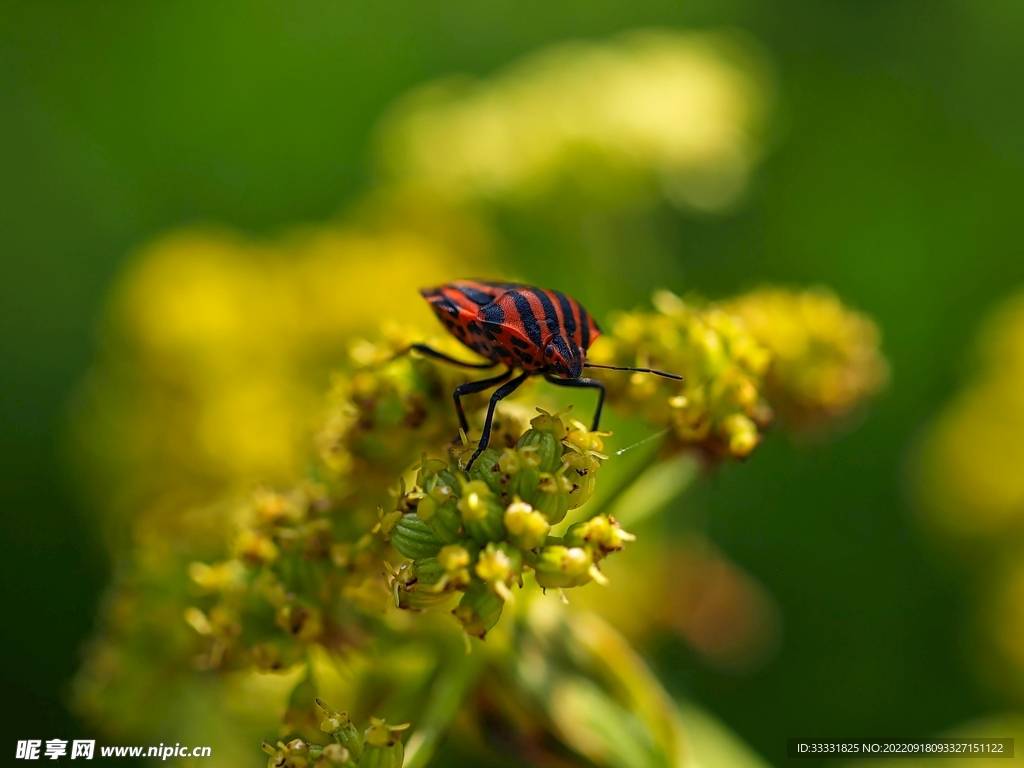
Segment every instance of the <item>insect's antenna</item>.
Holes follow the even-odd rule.
[[[619,371],[623,371],[648,373],[675,380],[683,380],[683,376],[659,370],[647,368],[613,366],[585,363],[584,368],[595,368]]]

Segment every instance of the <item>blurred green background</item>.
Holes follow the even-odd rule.
[[[917,530],[904,478],[907,455],[921,427],[968,373],[970,341],[985,310],[1024,280],[1020,203],[1024,182],[1024,6],[1011,2],[606,2],[315,2],[284,3],[4,3],[0,11],[0,482],[3,493],[3,691],[18,707],[2,719],[6,740],[84,736],[65,707],[66,687],[94,619],[102,588],[113,570],[70,474],[66,433],[69,402],[97,347],[97,325],[108,289],[134,247],[171,228],[210,221],[262,236],[331,217],[369,184],[368,144],[376,121],[394,97],[425,80],[452,73],[488,74],[522,54],[563,39],[598,39],[635,27],[736,28],[754,37],[775,67],[779,102],[768,154],[743,205],[729,215],[686,215],[665,220],[676,255],[609,280],[523,247],[514,263],[527,279],[573,291],[598,315],[641,303],[656,285],[720,296],[763,283],[824,284],[880,322],[893,369],[891,389],[858,431],[812,451],[779,439],[767,441],[750,462],[722,469],[704,496],[713,541],[770,589],[783,613],[783,644],[775,659],[752,673],[732,676],[703,666],[680,642],[667,641],[652,660],[671,691],[690,695],[726,722],[772,763],[782,764],[786,736],[905,736],[932,733],[1010,705],[976,683],[971,660],[969,579]]]

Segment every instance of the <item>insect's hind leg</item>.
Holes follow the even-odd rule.
[[[571,388],[584,388],[597,389],[599,392],[598,400],[591,429],[591,431],[597,431],[599,427],[600,419],[606,392],[604,385],[600,381],[588,378],[568,379],[563,379],[550,375],[546,375],[545,379],[554,385]]]
[[[505,372],[495,377],[478,381],[467,383],[459,386],[454,390],[453,397],[461,428],[468,433],[469,429],[468,424],[460,398],[465,395],[483,391],[501,383],[505,381],[513,374],[513,368],[508,368]]]
[[[426,356],[461,367],[476,369],[488,369],[497,366],[499,363],[495,361],[489,361],[485,363],[472,363],[459,360],[421,343],[411,344],[408,349],[398,354],[404,354],[414,350]]]
[[[497,403],[514,392],[532,373],[524,372],[519,376],[506,383],[493,393],[490,399],[482,433],[477,449],[473,454],[466,467],[467,472],[471,469],[475,461],[488,446],[493,420],[494,413]],[[506,373],[511,374],[512,368]]]

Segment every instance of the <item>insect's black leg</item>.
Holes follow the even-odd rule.
[[[493,393],[490,399],[487,413],[480,441],[477,448],[466,467],[467,472],[479,456],[488,446],[495,408],[498,402],[512,393],[532,374],[528,372],[524,372],[519,376],[506,383]]]
[[[424,344],[417,343],[412,345],[400,355],[414,350],[426,356],[465,368],[482,369],[492,368],[499,364],[497,361],[491,361],[484,363],[470,363],[456,359],[444,353],[438,351]]]
[[[599,390],[599,396],[591,431],[598,431],[605,394],[605,387],[600,381],[588,378],[568,379],[559,378],[551,375],[546,375],[545,379],[549,382],[558,386],[574,388],[590,388]]]
[[[483,391],[492,387],[505,381],[512,375],[513,369],[510,368],[498,376],[478,381],[466,383],[457,387],[454,391],[453,397],[461,428],[468,433],[469,429],[468,424],[460,398],[465,395]]]

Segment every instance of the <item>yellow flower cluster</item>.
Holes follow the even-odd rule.
[[[209,565],[196,561],[189,566],[189,577],[202,595],[203,608],[192,606],[185,611],[185,618],[195,631],[209,640],[201,666],[216,668],[245,668],[252,664],[263,670],[283,670],[303,660],[309,642],[333,648],[349,645],[363,623],[360,612],[381,611],[387,598],[379,576],[382,548],[367,534],[361,517],[338,509],[324,488],[309,484],[285,494],[263,490],[257,492],[233,546],[232,558]]]
[[[763,68],[740,42],[708,34],[632,33],[610,43],[573,43],[551,48],[523,60],[487,81],[452,80],[428,85],[409,94],[384,123],[380,154],[390,175],[401,181],[426,186],[458,198],[525,197],[551,186],[565,173],[576,171],[584,185],[622,194],[631,187],[625,180],[636,177],[653,178],[677,204],[715,210],[733,201],[746,185],[748,175],[760,152],[760,137],[770,95]]]
[[[483,639],[499,618],[505,603],[512,600],[512,584],[523,585],[523,571],[532,571],[540,587],[562,589],[605,580],[598,567],[599,561],[634,538],[604,514],[570,526],[563,537],[552,536],[550,529],[564,519],[568,511],[584,504],[592,495],[603,455],[600,434],[589,432],[582,424],[542,411],[512,446],[487,448],[468,473],[459,470],[457,464],[424,457],[418,469],[415,488],[399,498],[397,509],[381,516],[381,532],[407,561],[392,571],[391,585],[398,608],[421,609],[448,603],[457,592],[463,595],[453,613],[469,635]]]
[[[667,427],[678,444],[697,447],[709,457],[745,457],[755,448],[776,411],[795,427],[822,426],[835,422],[874,396],[887,382],[887,363],[879,350],[879,331],[869,318],[846,308],[833,296],[818,289],[803,292],[765,289],[718,304],[682,298],[665,291],[654,294],[655,311],[619,314],[608,333],[596,341],[588,358],[598,364],[657,368],[684,375],[681,383],[641,373],[603,373],[610,405],[638,412],[653,423]]]
[[[715,305],[685,301],[664,290],[654,295],[655,312],[641,311],[621,314],[614,320],[609,331],[595,342],[587,359],[603,365],[654,367],[683,375],[681,382],[641,373],[603,373],[601,378],[606,384],[610,406],[640,413],[647,421],[669,428],[676,444],[698,447],[711,457],[746,457],[761,441],[760,429],[769,423],[772,414],[762,396],[763,378],[772,360],[769,351],[758,342],[739,319]]]
[[[725,310],[740,317],[751,335],[772,354],[765,382],[765,393],[772,406],[789,424],[799,427],[811,427],[840,419],[853,411],[884,387],[888,379],[888,364],[879,351],[880,335],[876,324],[866,315],[848,309],[829,291],[822,289],[799,291],[765,287],[722,304]]]
[[[423,358],[416,353],[406,354],[413,343],[424,342],[424,335],[414,329],[387,324],[376,341],[359,340],[351,347],[352,371],[333,376],[326,422],[315,437],[319,458],[332,477],[349,486],[351,492],[387,486],[425,450],[433,450],[457,436],[459,427],[451,396],[456,386],[471,380],[472,374],[463,369]],[[427,338],[430,346],[460,359],[468,359],[473,355],[450,335]],[[470,396],[467,400],[471,407],[483,401],[480,396]],[[504,417],[496,422],[500,428],[506,421]]]

